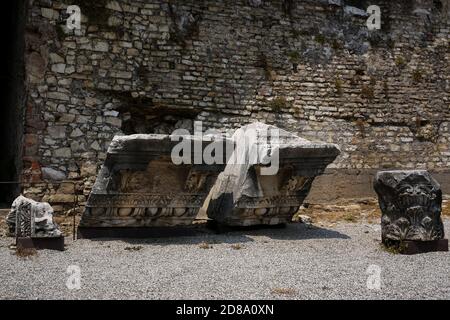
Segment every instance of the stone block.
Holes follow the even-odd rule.
[[[403,241],[407,240],[418,241],[430,241],[444,239],[444,229],[441,217],[442,203],[442,192],[439,184],[426,170],[397,170],[395,171],[381,171],[376,174],[374,184],[374,188],[379,198],[379,203],[382,213],[381,225],[382,227],[382,239],[384,243],[391,241]]]
[[[73,193],[71,194],[58,194],[50,195],[49,198],[49,202],[52,203],[72,203],[76,202],[76,197]]]
[[[308,194],[315,177],[323,173],[327,165],[334,161],[341,151],[335,144],[313,143],[279,128],[261,123],[253,123],[237,130],[233,137],[236,147],[235,152],[238,156],[232,156],[225,169],[220,175],[210,195],[210,201],[207,207],[207,215],[221,225],[236,226],[265,225],[276,225],[290,222]],[[271,158],[271,167],[277,162],[278,171],[266,172],[269,154]]]
[[[219,173],[225,166],[226,159],[222,159],[222,164],[211,165],[188,163],[175,164],[171,156],[173,148],[179,144],[180,135],[173,141],[174,136],[155,134],[138,134],[127,136],[115,136],[109,147],[106,159],[97,177],[95,184],[89,197],[80,224],[80,228],[111,227],[162,227],[192,224],[210,189],[214,183]],[[196,136],[182,136],[191,147],[191,159],[203,155],[203,151],[211,142]],[[225,144],[227,140],[219,137],[215,143]]]
[[[54,181],[62,180],[66,179],[66,175],[64,172],[48,167],[43,167],[42,170],[42,175],[43,179],[48,180],[56,180]]]

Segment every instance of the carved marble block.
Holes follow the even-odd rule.
[[[173,141],[174,136],[157,134],[139,134],[127,136],[116,136],[110,144],[105,162],[100,171],[90,195],[80,222],[80,227],[159,227],[185,225],[191,224],[195,218],[218,174],[223,170],[226,159],[219,163],[208,165],[204,164],[201,160],[205,148],[211,145],[211,140],[195,136],[183,136],[184,141],[188,141],[191,146],[185,156],[191,159],[191,163],[175,164],[171,155],[174,147],[182,141],[181,135]],[[213,143],[226,145],[228,140],[215,137]]]
[[[32,238],[61,237],[62,234],[57,225],[53,220],[53,209],[48,202],[38,202],[20,195],[14,201],[12,205],[11,210],[6,219],[10,234],[20,238]]]
[[[279,128],[261,123],[254,123],[238,129],[233,137],[237,150],[241,150],[240,161],[233,161],[228,163],[223,173],[219,177],[209,196],[210,200],[207,206],[207,215],[221,225],[236,226],[265,225],[276,225],[290,222],[308,194],[315,177],[323,173],[328,164],[333,162],[340,152],[339,148],[335,144],[313,143]],[[278,158],[276,173],[267,168],[272,167]],[[268,164],[268,158],[271,158],[271,165]],[[255,153],[260,155],[255,159]]]
[[[379,203],[382,213],[381,226],[382,224],[382,238],[383,242],[394,241],[413,240],[426,241],[444,239],[444,229],[441,217],[442,194],[439,183],[425,170],[412,170],[410,171],[382,171],[377,173],[374,183],[374,188],[379,198]]]

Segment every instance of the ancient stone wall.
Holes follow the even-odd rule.
[[[343,152],[330,168],[330,179],[322,179],[322,185],[342,183],[357,196],[352,176],[382,168],[426,168],[443,176],[450,171],[449,42],[449,1],[421,1],[257,0],[123,0],[111,1],[68,0],[62,1],[36,0],[29,2],[26,42],[26,84],[28,92],[23,176],[25,195],[50,202],[58,209],[76,202],[84,204],[112,136],[119,133],[169,133],[177,127],[191,128],[193,120],[202,120],[205,128],[214,127],[220,129],[235,128],[254,120],[276,125],[308,139],[337,143]],[[371,3],[382,7],[382,30],[367,31],[365,10]],[[83,14],[81,30],[70,31],[66,28],[67,4],[78,4]],[[76,183],[48,183],[54,178],[71,180]],[[347,173],[348,180],[335,181],[336,173]]]

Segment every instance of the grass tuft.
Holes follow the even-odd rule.
[[[343,91],[342,87],[343,85],[343,81],[340,79],[335,79],[335,87],[337,94],[342,95]]]
[[[292,107],[292,103],[288,102],[286,98],[284,97],[277,97],[272,100],[270,100],[266,101],[266,107],[268,107],[273,110],[273,111],[278,112],[282,111],[283,109]]]
[[[381,243],[380,246],[382,250],[388,253],[393,254],[400,254],[404,252],[406,248],[406,244],[404,242],[400,242],[397,244],[387,244]]]
[[[395,58],[395,62],[396,66],[402,69],[402,68],[406,67],[407,62],[406,61],[404,57],[402,56],[398,56]]]
[[[273,288],[271,291],[272,294],[277,295],[289,295],[291,296],[296,294],[298,292],[294,289],[290,288]]]
[[[29,248],[17,247],[15,251],[15,255],[20,258],[24,259],[31,258],[35,256],[37,256],[37,250],[33,248]]]
[[[124,250],[131,251],[138,251],[142,249],[144,247],[140,246],[133,246],[129,247],[125,247]]]
[[[213,248],[212,245],[211,245],[206,242],[203,242],[199,244],[199,248],[204,249],[211,249]]]
[[[367,99],[370,100],[374,99],[375,95],[374,93],[374,89],[372,85],[363,85],[362,89],[361,90],[361,95],[362,97]]]

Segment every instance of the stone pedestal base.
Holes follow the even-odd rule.
[[[64,251],[64,237],[48,237],[32,238],[28,237],[26,238],[17,238],[16,243],[17,248],[30,249],[38,249],[36,250],[45,249],[61,251]]]
[[[406,240],[402,242],[396,241],[384,241],[384,245],[398,247],[401,254],[410,255],[431,252],[445,252],[449,251],[448,239],[439,239],[441,240],[423,241],[416,241]]]

